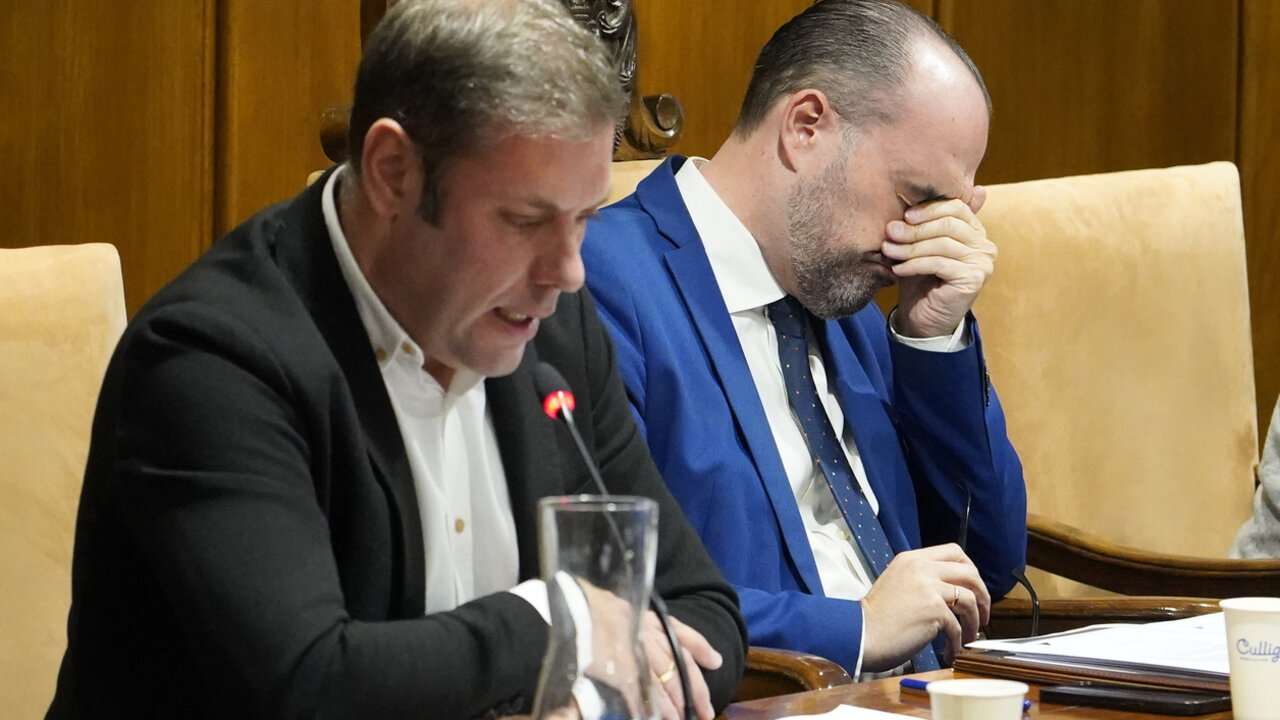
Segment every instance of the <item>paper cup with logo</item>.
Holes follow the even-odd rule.
[[[943,680],[929,682],[927,688],[930,698],[932,720],[1021,720],[1023,713],[1023,702],[1028,689],[1027,684],[1009,680],[976,678]]]
[[[1219,601],[1224,613],[1228,651],[1233,717],[1239,720],[1280,720],[1280,598],[1246,597]]]

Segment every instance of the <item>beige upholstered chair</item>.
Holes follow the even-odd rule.
[[[1024,462],[1029,496],[1029,573],[1044,602],[1039,630],[1046,632],[1097,622],[1135,622],[1183,617],[1217,609],[1207,598],[1273,593],[1280,584],[1280,561],[1233,561],[1224,558],[1233,535],[1249,512],[1257,452],[1252,360],[1238,174],[1229,162],[1202,166],[1126,172],[992,186],[980,217],[1001,249],[998,270],[977,304],[987,361],[1008,417],[1010,434]],[[739,700],[846,681],[819,657],[813,679],[783,686],[810,661],[755,649]],[[989,630],[993,638],[1027,634],[1030,628],[1030,604],[1016,597],[997,604]],[[615,162],[610,203],[628,194],[659,161]],[[1111,591],[1142,596],[1099,599],[1097,590],[1046,570]]]
[[[612,204],[632,193],[639,182],[643,179],[663,161],[661,158],[623,161],[616,161],[612,164],[611,173],[612,185],[605,204]]]
[[[1280,587],[1280,562],[1225,561],[1231,539],[1250,511],[1258,449],[1249,309],[1239,179],[1233,164],[1218,162],[1200,166],[1130,171],[991,186],[980,219],[1001,249],[996,272],[976,304],[987,362],[1007,415],[1009,434],[1023,461],[1028,492],[1030,564],[1101,588],[1126,594],[1218,597]],[[1033,581],[1042,597],[1094,594],[1079,585],[1033,573]]]
[[[91,419],[107,362],[126,321],[120,261],[114,246],[106,244],[0,249],[0,656],[0,715],[17,720],[42,717],[50,702],[65,642],[74,523],[87,453]]]

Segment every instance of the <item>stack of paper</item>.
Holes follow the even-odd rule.
[[[1184,619],[1143,624],[1104,624],[1056,634],[1008,640],[990,640],[971,643],[955,660],[955,669],[1046,682],[1081,679],[1101,679],[1138,684],[1222,690],[1227,690],[1229,672],[1225,629],[1222,612]]]

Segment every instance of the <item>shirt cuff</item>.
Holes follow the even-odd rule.
[[[522,598],[536,609],[547,624],[551,625],[551,618],[546,585],[542,580],[532,579],[521,583],[507,591]]]
[[[895,340],[909,347],[932,352],[956,352],[967,348],[972,344],[972,339],[967,316],[963,318],[951,335],[923,338],[908,337],[900,334],[895,329],[893,321],[898,309],[894,308],[889,314],[888,323],[891,334]]]
[[[555,576],[555,582],[561,593],[572,622],[576,641],[576,653],[580,672],[592,663],[593,634],[591,610],[585,594],[574,578],[564,571],[558,571]],[[542,580],[528,580],[507,591],[530,603],[542,616],[549,626],[551,621],[547,586]]]
[[[588,601],[582,589],[569,574],[562,571],[556,573],[554,580],[561,594],[573,623],[576,646],[576,677],[572,685],[571,694],[583,720],[597,720],[605,715],[607,705],[593,681],[584,674],[593,661],[593,638],[592,619]],[[534,607],[549,625],[551,621],[547,584],[540,580],[528,580],[507,591],[523,599]]]

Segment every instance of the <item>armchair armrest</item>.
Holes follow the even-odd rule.
[[[734,698],[735,702],[845,685],[853,682],[847,672],[839,665],[822,657],[801,652],[753,646],[748,651],[746,672]]]
[[[1280,559],[1246,560],[1190,557],[1142,551],[1113,543],[1093,534],[1036,514],[1028,514],[1028,564],[1055,574],[1103,589],[1128,595],[1169,595],[1220,598],[1254,595],[1273,595],[1280,586]]]
[[[1060,598],[1041,600],[1039,627],[1040,634],[1054,633],[1100,623],[1137,623],[1179,619],[1215,612],[1219,609],[1216,600],[1205,598],[1154,596],[1132,597],[1118,596],[1093,598]],[[988,638],[997,639],[1027,636],[1030,632],[1032,612],[1030,600],[1023,598],[1006,598],[992,605],[990,621],[985,629]]]

